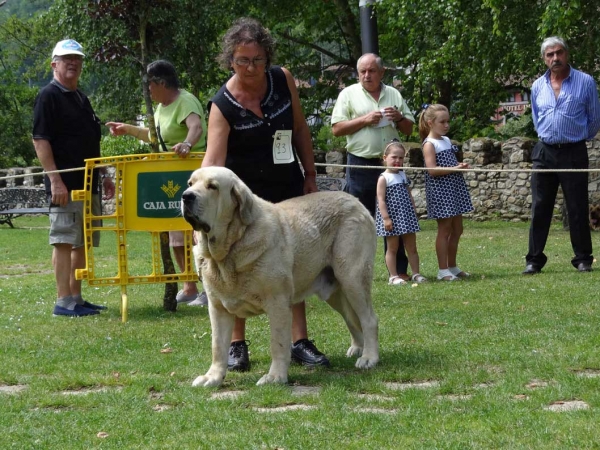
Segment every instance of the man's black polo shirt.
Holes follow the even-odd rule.
[[[95,114],[87,97],[79,90],[72,91],[67,89],[55,80],[41,90],[36,98],[34,108],[33,139],[45,139],[50,143],[57,169],[64,169],[84,167],[84,159],[100,157],[100,148],[101,126],[100,121]],[[83,189],[84,185],[84,171],[61,172],[61,178],[69,191]],[[92,185],[93,193],[97,193],[98,185],[96,171]],[[46,192],[51,193],[51,187],[49,179],[46,175],[45,180]]]

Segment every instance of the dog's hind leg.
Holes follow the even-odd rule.
[[[270,328],[270,336],[271,364],[269,372],[258,381],[256,385],[261,385],[273,383],[287,383],[288,379],[288,373],[291,357],[291,338],[292,316],[291,299],[283,294],[264,302],[267,315],[268,315]]]
[[[206,374],[195,379],[192,386],[215,387],[221,385],[226,375],[227,367],[228,351],[231,339],[235,316],[231,314],[221,306],[214,306],[212,301],[209,301],[209,313],[212,331],[212,363]]]
[[[360,320],[340,289],[333,293],[327,301],[328,304],[342,316],[346,324],[351,335],[351,345],[346,354],[347,357],[358,356],[362,356],[363,347],[364,343]]]

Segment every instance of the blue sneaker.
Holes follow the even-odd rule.
[[[106,310],[107,308],[107,306],[102,305],[98,305],[91,303],[87,301],[84,301],[83,305],[79,305],[86,308],[99,311],[102,310]]]
[[[76,305],[74,309],[72,310],[56,305],[54,306],[53,315],[56,316],[60,316],[79,317],[92,315],[99,314],[99,311],[87,308],[80,305]]]

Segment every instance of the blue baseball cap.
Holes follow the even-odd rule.
[[[54,48],[52,55],[52,57],[58,56],[69,55],[78,55],[85,56],[82,46],[76,41],[72,39],[63,40],[58,42]]]

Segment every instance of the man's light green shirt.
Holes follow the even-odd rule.
[[[364,89],[359,82],[342,90],[339,95],[333,110],[331,121],[332,125],[339,122],[350,120],[387,107],[396,107],[403,115],[407,119],[415,122],[414,117],[398,90],[382,83],[379,101],[377,101]],[[355,133],[347,136],[347,151],[353,155],[365,158],[374,158],[381,157],[386,143],[394,138],[400,138],[397,129],[391,125],[379,128],[366,126]]]

